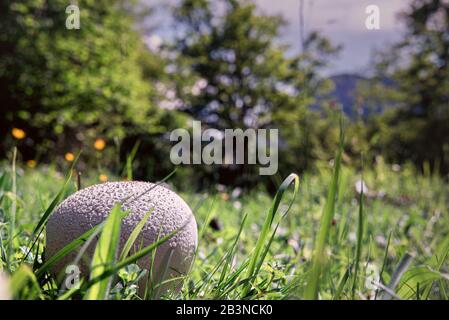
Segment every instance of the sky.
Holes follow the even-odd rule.
[[[368,71],[373,51],[381,49],[399,40],[404,31],[403,25],[397,18],[397,14],[408,7],[410,0],[304,0],[304,14],[305,32],[317,30],[329,38],[333,44],[338,44],[344,46],[339,55],[332,61],[327,71],[329,74],[350,73],[364,73]],[[259,9],[266,14],[281,14],[289,24],[281,30],[281,42],[290,45],[292,52],[299,52],[300,45],[299,0],[254,0]],[[365,21],[369,15],[365,11],[368,5],[377,5],[379,9],[380,25],[380,30],[368,30],[365,26]],[[155,22],[159,21],[158,25],[162,26],[157,32],[161,38],[167,36],[167,28],[169,28],[168,18],[162,14],[155,18]],[[143,0],[148,4],[160,4],[168,1],[156,0]]]

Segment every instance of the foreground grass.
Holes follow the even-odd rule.
[[[341,168],[337,185],[332,188],[332,169],[327,164],[313,174],[300,176],[300,189],[287,213],[287,207],[293,198],[292,185],[285,193],[273,215],[273,198],[262,192],[241,195],[238,189],[228,190],[220,188],[201,194],[183,193],[183,197],[193,210],[199,227],[199,245],[192,272],[185,277],[181,293],[169,293],[162,298],[179,299],[281,299],[293,298],[348,299],[447,299],[449,287],[447,258],[449,247],[449,185],[438,177],[417,175],[411,167],[390,167],[379,161],[375,166],[364,171],[365,188],[363,197],[358,191],[360,174],[346,168]],[[17,165],[15,183],[10,165],[4,164],[0,169],[0,268],[12,275],[13,295],[17,298],[52,299],[77,297],[77,293],[64,292],[55,278],[44,281],[36,275],[43,262],[42,258],[45,245],[45,232],[40,234],[33,250],[29,252],[36,226],[64,184],[65,177],[50,166],[32,169]],[[132,262],[116,272],[118,281],[106,297],[113,299],[141,299],[137,295],[137,279],[145,274],[145,270],[141,270]],[[329,228],[316,237],[325,220],[323,213],[330,212]],[[83,186],[97,183],[97,173],[91,172],[92,176],[83,178]],[[64,196],[76,190],[76,179],[71,178]],[[329,210],[329,194],[331,189],[336,193],[335,202]],[[317,247],[322,252],[314,252],[316,239],[325,237]],[[316,282],[310,290],[310,278]],[[267,221],[271,213],[274,221]],[[96,286],[104,287],[101,280]],[[9,237],[12,228],[14,237]],[[311,272],[318,272],[316,278]]]

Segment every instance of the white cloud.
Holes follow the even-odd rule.
[[[403,25],[397,21],[397,14],[411,3],[411,0],[304,0],[305,8],[304,13],[305,17],[306,31],[318,29],[331,39],[334,44],[342,44],[344,48],[340,56],[331,69],[331,73],[340,72],[350,72],[357,71],[367,66],[373,49],[378,49],[399,39],[403,31]],[[281,30],[281,42],[291,45],[293,51],[297,52],[299,45],[299,6],[300,0],[253,0],[260,10],[268,14],[282,14],[287,21],[289,25]],[[366,30],[365,25],[366,14],[365,10],[368,5],[377,5],[380,9],[380,30]],[[157,0],[141,0],[150,4],[160,4],[167,1]],[[173,4],[176,0],[168,0]],[[166,29],[166,34],[171,34]]]
[[[408,6],[411,0],[304,0],[304,15],[306,31],[319,30],[335,44],[343,44],[343,50],[330,69],[330,73],[362,71],[368,64],[373,50],[381,48],[398,40],[403,32],[403,25],[397,20],[397,14]],[[255,0],[255,2],[262,11],[268,14],[281,14],[290,24],[282,30],[282,41],[292,46],[292,50],[297,52],[300,43],[299,36],[299,0],[283,0],[279,1],[265,0]],[[380,7],[380,30],[367,30],[365,26],[365,20],[367,16],[365,12],[366,7],[373,4]]]

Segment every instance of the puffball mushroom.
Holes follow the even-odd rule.
[[[92,186],[81,190],[70,196],[60,204],[48,221],[46,238],[47,242],[45,253],[47,259],[88,230],[104,221],[116,203],[121,203],[123,211],[129,211],[128,215],[122,220],[119,249],[119,254],[131,233],[147,212],[152,211],[134,245],[140,248],[146,247],[166,235],[178,230],[176,234],[157,248],[153,263],[151,253],[137,261],[139,267],[152,270],[152,285],[186,274],[190,268],[197,245],[197,227],[195,219],[188,205],[174,192],[164,187],[146,182],[128,181],[126,182],[109,182]],[[89,264],[95,250],[95,245],[90,245],[85,254],[89,258],[79,262],[78,266],[83,277],[88,278]],[[65,273],[65,267],[74,261],[77,254],[77,250],[64,257],[52,270],[55,274]],[[169,289],[178,291],[182,283],[179,279],[160,286],[160,294]],[[139,284],[142,295],[145,288],[147,277],[143,277]]]
[[[10,287],[9,280],[5,274],[1,271],[0,272],[0,300],[10,300],[11,298],[10,291]]]

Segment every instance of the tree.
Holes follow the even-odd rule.
[[[96,137],[111,139],[143,132],[149,133],[162,131],[157,124],[162,112],[150,101],[156,92],[149,82],[145,81],[140,62],[147,52],[143,45],[140,34],[135,29],[135,22],[131,10],[132,5],[127,1],[91,0],[71,1],[80,8],[80,29],[66,29],[66,8],[70,3],[60,0],[45,1],[33,0],[5,0],[0,3],[0,99],[3,113],[0,122],[0,135],[8,137],[13,126],[26,131],[27,137],[19,146],[25,157],[36,157],[36,150],[40,150],[41,155],[48,154],[49,149],[64,153],[69,148],[80,148]],[[2,139],[1,152],[8,148],[10,139]]]
[[[377,64],[377,84],[381,79],[388,78],[393,79],[393,85],[384,89],[384,101],[392,106],[380,119],[374,119],[371,125],[377,129],[372,131],[371,138],[376,137],[378,148],[384,152],[389,160],[401,162],[411,160],[420,167],[427,161],[436,170],[449,171],[449,94],[449,2],[441,0],[414,0],[407,11],[403,13],[402,18],[406,25],[407,29],[404,39],[385,54],[381,56]]]
[[[302,156],[309,158],[309,154],[305,155],[304,144],[309,143],[306,137],[314,126],[304,127],[304,123],[309,112],[308,107],[315,102],[314,97],[325,88],[325,83],[318,76],[317,71],[335,50],[328,41],[322,38],[316,33],[311,34],[306,43],[307,51],[303,55],[288,57],[286,53],[287,47],[276,43],[280,28],[285,22],[281,17],[261,14],[257,12],[254,4],[248,1],[223,0],[212,3],[206,0],[185,0],[173,9],[180,36],[175,40],[174,50],[179,53],[175,60],[176,68],[173,73],[184,76],[185,81],[176,90],[184,103],[181,108],[193,118],[201,121],[203,125],[221,130],[238,128],[243,129],[278,128],[281,139],[281,152],[282,170],[305,169],[305,162],[299,162],[298,158]],[[238,184],[244,181],[251,183],[258,178],[255,173],[255,168],[250,166],[226,167],[222,166],[215,170],[209,168],[210,178],[225,183],[232,182]]]

